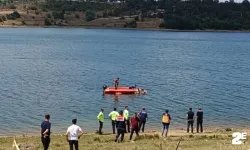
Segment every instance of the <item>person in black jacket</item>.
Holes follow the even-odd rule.
[[[199,133],[199,126],[200,128],[200,132],[203,132],[203,125],[202,127],[203,119],[203,112],[201,108],[200,107],[196,114],[197,118],[197,133]]]
[[[123,142],[126,125],[125,124],[125,119],[123,115],[123,111],[120,111],[119,115],[116,119],[116,123],[117,133],[115,140],[116,143],[118,139],[121,134],[121,142]]]
[[[189,107],[189,111],[187,113],[187,133],[189,133],[189,128],[191,125],[191,131],[193,134],[193,128],[194,118],[194,114],[191,107],[190,109]]]

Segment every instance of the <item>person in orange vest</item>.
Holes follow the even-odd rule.
[[[120,111],[119,115],[116,119],[116,123],[117,133],[115,140],[116,143],[118,139],[121,134],[121,142],[123,142],[126,125],[125,124],[125,119],[123,115],[123,111]]]
[[[164,114],[163,112],[162,119],[163,128],[162,131],[162,137],[164,135],[164,131],[166,130],[165,137],[167,136],[169,127],[171,121],[171,117],[168,110],[166,110]]]

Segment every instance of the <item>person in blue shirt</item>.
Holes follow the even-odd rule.
[[[44,149],[44,150],[48,150],[50,142],[50,134],[51,130],[50,132],[51,127],[51,123],[49,122],[50,116],[51,115],[47,114],[46,113],[44,121],[41,123],[41,139]]]
[[[139,130],[143,129],[142,130],[142,132],[144,132],[146,121],[148,120],[148,116],[146,111],[145,108],[142,108],[141,112],[139,113],[140,121],[139,126]]]

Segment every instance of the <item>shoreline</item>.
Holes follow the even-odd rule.
[[[240,140],[244,143],[241,145],[233,145],[232,142],[233,139],[232,134],[235,132],[243,132],[240,130],[234,130],[230,131],[222,130],[206,130],[202,133],[187,133],[182,130],[172,130],[170,129],[168,133],[167,137],[162,136],[161,131],[147,132],[143,133],[139,133],[139,137],[133,136],[132,140],[129,139],[130,134],[128,133],[124,135],[124,141],[116,143],[115,141],[115,134],[112,134],[111,132],[100,135],[95,133],[85,133],[79,140],[79,149],[84,150],[122,150],[145,150],[147,149],[152,150],[175,149],[179,146],[179,149],[192,150],[216,150],[220,150],[224,149],[229,150],[235,150],[236,148],[240,150],[246,150],[250,149],[250,138]],[[23,136],[21,137],[10,137],[0,138],[0,149],[10,149],[15,142],[15,146],[21,149],[25,149],[36,150],[43,148],[41,140],[41,136],[31,136],[27,137]],[[51,140],[50,144],[49,149],[58,150],[69,150],[69,145],[65,138],[65,134],[59,134],[57,135],[51,135]],[[247,132],[248,135],[250,132]]]
[[[130,30],[147,31],[157,31],[174,32],[200,32],[223,33],[250,33],[250,30],[218,30],[214,29],[196,30],[184,30],[174,29],[156,28],[127,28],[111,27],[93,26],[84,25],[74,26],[21,26],[23,25],[18,26],[14,25],[15,26],[9,25],[0,25],[0,28],[74,28],[91,29],[101,29],[118,30]]]
[[[219,132],[217,131],[224,132],[230,132],[226,130],[237,131],[239,131],[246,132],[250,134],[250,128],[203,128],[204,132],[201,134],[205,134],[213,132]],[[37,133],[26,134],[8,135],[0,135],[0,139],[4,138],[8,138],[17,137],[17,138],[22,137],[40,137],[40,133],[39,132]],[[181,134],[187,134],[186,132],[186,128],[171,128],[170,126],[169,131],[170,133],[174,134],[178,133],[177,134],[183,133]],[[150,130],[146,130],[145,134],[158,133],[162,131],[159,129],[155,130],[149,129]],[[99,135],[96,132],[92,131],[87,131],[83,129],[85,135],[90,135],[94,134]],[[52,131],[51,136],[60,136],[66,134],[63,132],[58,132],[54,134]],[[107,134],[112,134],[111,131],[107,130],[103,132],[105,136]],[[192,134],[199,134],[197,133],[196,133],[196,129],[194,125],[194,133]]]

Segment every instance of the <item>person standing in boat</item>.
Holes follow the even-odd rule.
[[[119,77],[115,79],[114,80],[115,89],[117,89],[119,85]]]

